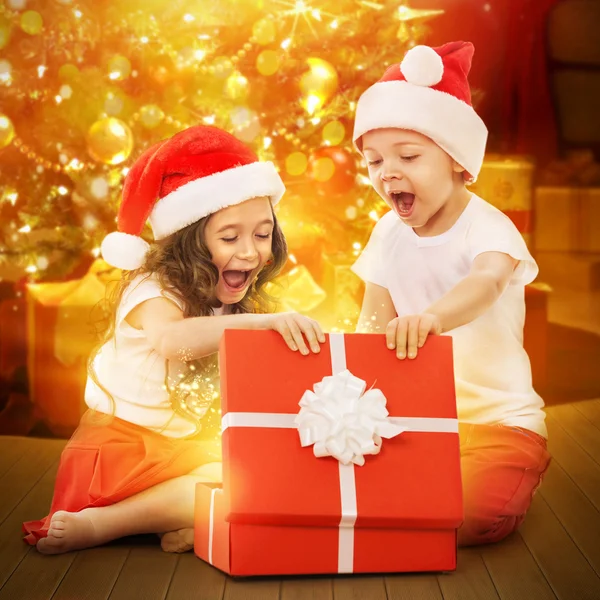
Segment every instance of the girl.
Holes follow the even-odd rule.
[[[104,260],[125,272],[113,295],[111,321],[102,346],[90,359],[85,401],[89,408],[61,456],[50,513],[45,519],[24,523],[25,540],[43,553],[54,554],[95,546],[123,536],[144,533],[159,533],[164,551],[185,552],[193,547],[193,513],[195,484],[201,481],[220,481],[220,449],[217,440],[218,412],[212,405],[214,388],[208,384],[216,372],[215,355],[224,329],[275,329],[293,351],[318,352],[325,339],[318,323],[295,313],[270,314],[263,287],[279,273],[287,258],[285,240],[272,208],[284,194],[284,186],[272,163],[263,163],[235,137],[216,128],[199,126],[188,129],[146,151],[133,166],[126,179],[118,219],[118,232],[108,234],[101,247]],[[148,219],[156,240],[149,246],[139,235]]]

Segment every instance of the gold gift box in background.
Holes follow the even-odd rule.
[[[600,188],[560,187],[537,187],[535,193],[535,242],[537,251],[574,252],[583,252],[596,253],[600,252]]]
[[[529,247],[533,247],[532,241],[533,221],[533,180],[535,165],[531,160],[523,156],[497,155],[489,154],[485,159],[477,181],[469,187],[470,190],[509,216],[522,234]]]

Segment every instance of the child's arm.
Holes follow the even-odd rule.
[[[357,333],[383,333],[386,329],[387,324],[397,315],[389,292],[386,288],[367,281],[360,315],[356,329]]]
[[[272,329],[279,332],[292,350],[299,350],[304,354],[308,354],[308,349],[303,338],[303,333],[313,352],[320,352],[319,342],[324,343],[325,339],[318,322],[296,313],[264,314],[241,314],[184,318],[182,311],[172,302],[164,298],[153,298],[138,305],[130,312],[126,319],[132,326],[144,330],[150,344],[158,353],[166,358],[188,361],[212,354],[218,351],[220,341],[225,329]]]
[[[396,349],[398,358],[414,358],[417,354],[417,349],[423,346],[429,334],[437,335],[449,331],[473,321],[489,309],[497,300],[505,290],[519,261],[504,253],[498,252],[484,252],[475,258],[469,275],[421,314],[399,317],[389,323],[386,330],[386,339],[389,349]]]
[[[442,332],[446,332],[471,322],[483,314],[495,303],[505,290],[519,261],[506,254],[499,252],[486,252],[477,256],[474,260],[470,273],[444,296],[429,307],[425,312],[436,316],[439,320]]]

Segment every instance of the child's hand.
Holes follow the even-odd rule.
[[[417,353],[417,348],[421,348],[425,342],[429,334],[438,335],[442,332],[441,324],[439,318],[435,315],[426,313],[401,317],[397,317],[388,323],[386,330],[386,341],[388,349],[396,349],[398,359],[404,359],[408,352],[408,357],[412,359],[416,357]]]
[[[303,355],[310,353],[304,340],[303,333],[308,342],[312,351],[316,353],[320,352],[320,347],[319,342],[324,343],[325,337],[318,322],[314,320],[295,312],[272,314],[269,323],[269,328],[274,330],[281,334],[290,349],[294,351],[300,350]]]

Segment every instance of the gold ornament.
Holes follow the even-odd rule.
[[[260,73],[265,76],[270,76],[274,74],[278,71],[280,64],[280,59],[278,53],[273,50],[263,50],[258,56],[256,62],[256,67],[259,72]]]
[[[225,86],[225,90],[228,97],[233,100],[245,100],[249,94],[249,86],[248,79],[235,70],[228,78]]]
[[[11,143],[15,136],[15,131],[14,126],[12,122],[8,116],[0,114],[0,149],[7,147]]]
[[[26,33],[30,35],[38,35],[42,31],[43,27],[43,20],[41,15],[36,11],[29,10],[23,13],[20,20],[21,29]]]
[[[231,112],[231,121],[234,127],[234,134],[246,143],[251,143],[261,133],[261,125],[257,114],[247,108],[238,108]]]
[[[296,176],[303,175],[301,174],[305,173],[308,165],[308,159],[306,155],[302,152],[294,152],[286,158],[285,165],[286,171],[289,175]]]
[[[115,165],[124,162],[130,155],[133,149],[134,142],[133,135],[127,124],[118,119],[110,117],[98,121],[92,125],[88,133],[87,139],[88,151],[94,160],[106,164]]]
[[[335,163],[330,157],[326,156],[317,158],[313,163],[313,171],[312,175],[315,180],[319,182],[325,182],[330,180],[333,176],[335,172]]]
[[[302,95],[301,104],[308,113],[312,114],[326,103],[336,92],[338,88],[338,75],[334,67],[328,62],[319,58],[308,58],[307,63],[309,68],[307,72],[301,77],[299,85]]]
[[[331,146],[335,146],[339,144],[344,140],[345,134],[345,130],[344,125],[338,120],[329,122],[323,129],[322,134],[323,141],[327,144]]]
[[[156,105],[153,104],[149,105],[142,106],[139,112],[139,117],[140,121],[144,127],[148,129],[152,129],[158,126],[162,121],[165,117],[164,112]]]
[[[60,80],[66,82],[70,82],[74,80],[79,74],[79,69],[75,65],[67,63],[60,67],[58,72]]]
[[[267,45],[273,42],[276,36],[276,29],[274,24],[271,20],[265,19],[261,19],[254,24],[253,29],[253,36],[256,42],[261,45]]]
[[[116,55],[109,60],[108,68],[109,78],[114,81],[122,81],[128,78],[131,73],[131,62],[125,57],[120,55]]]

